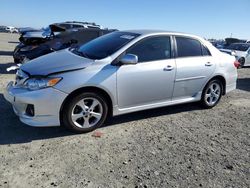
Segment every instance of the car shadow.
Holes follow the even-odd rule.
[[[237,89],[246,91],[250,92],[250,78],[239,78],[237,81]]]
[[[23,143],[27,143],[31,142],[35,140],[41,140],[60,137],[68,136],[75,135],[62,127],[47,127],[43,128],[33,127],[28,126],[20,122],[18,118],[14,113],[11,106],[4,98],[2,94],[0,94],[0,112],[1,110],[0,117],[1,122],[0,125],[0,145],[16,144]],[[191,103],[188,105],[182,105],[172,106],[143,111],[119,116],[111,118],[107,121],[105,126],[100,129],[103,129],[106,127],[117,125],[123,123],[156,117],[161,116],[168,115],[187,111],[202,110],[197,103]]]
[[[0,56],[12,56],[13,55],[13,51],[0,51]]]
[[[135,112],[127,114],[114,117],[110,118],[110,119],[106,124],[104,127],[112,126],[118,124],[145,119],[162,116],[180,113],[181,112],[193,111],[198,110],[204,110],[199,103],[200,102],[192,102],[194,103],[182,104],[171,106],[163,107],[152,109]]]
[[[64,129],[60,127],[59,127],[37,128],[28,126],[20,122],[19,118],[15,115],[12,109],[11,104],[7,102],[4,98],[2,94],[0,94],[0,121],[1,119],[0,128],[0,145],[16,144],[21,143],[27,143],[36,140],[46,139],[60,137],[72,135],[73,133],[69,132]]]
[[[13,44],[17,44],[21,42],[16,41],[8,41],[8,43]]]
[[[4,64],[0,64],[0,74],[14,74],[17,72],[14,70],[8,72],[6,69],[12,66],[15,66],[17,64],[13,63],[6,63]]]

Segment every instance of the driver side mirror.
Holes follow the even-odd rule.
[[[123,58],[120,59],[120,63],[126,65],[131,65],[139,63],[138,62],[138,57],[136,55],[132,54],[127,54],[121,57]]]

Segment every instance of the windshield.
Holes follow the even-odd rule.
[[[77,49],[73,50],[72,52],[78,55],[91,59],[97,59],[97,60],[105,58],[111,55],[128,43],[140,35],[138,34],[126,32],[121,32],[117,31],[119,32],[113,32],[111,33],[95,39],[81,46]]]
[[[227,47],[227,49],[229,49],[239,51],[247,51],[250,46],[250,44],[246,44],[248,43],[244,44],[232,44]]]

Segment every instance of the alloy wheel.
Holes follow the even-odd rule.
[[[71,119],[75,126],[79,127],[80,128],[89,128],[94,126],[99,122],[103,115],[103,109],[102,105],[98,99],[91,97],[87,97],[89,98],[84,98],[77,102],[73,108],[71,115]]]
[[[212,83],[208,88],[205,95],[205,101],[209,106],[213,106],[220,98],[221,92],[221,86],[217,83]]]

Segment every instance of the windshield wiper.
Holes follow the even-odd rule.
[[[88,57],[90,56],[85,53],[80,51],[77,51],[80,55],[86,58],[91,59],[93,58]]]

